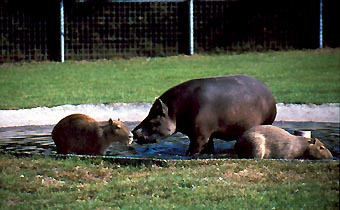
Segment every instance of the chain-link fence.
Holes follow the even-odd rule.
[[[185,31],[185,11],[183,11],[183,2],[129,2],[117,1],[119,2],[91,3],[77,3],[69,4],[65,1],[65,43],[66,59],[87,59],[110,58],[114,56],[141,56],[170,55],[183,53],[182,46],[183,31]]]
[[[190,50],[190,36],[193,36],[195,53],[212,53],[274,50],[289,49],[318,48],[320,33],[320,0],[193,0],[193,34],[190,33],[190,0],[64,0],[64,55],[66,60],[99,59],[108,59],[118,56],[162,56],[182,54],[188,54]],[[0,0],[0,50],[1,54],[0,63],[27,60],[60,60],[61,54],[61,25],[60,6],[61,0]],[[336,27],[340,26],[338,11],[340,1],[328,0],[323,0],[323,39],[324,46],[333,47],[340,47],[340,35]]]

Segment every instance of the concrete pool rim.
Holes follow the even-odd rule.
[[[60,120],[69,114],[78,113],[86,114],[99,121],[105,121],[110,118],[114,119],[118,118],[123,121],[141,121],[146,117],[151,107],[152,103],[110,103],[108,104],[91,104],[69,105],[64,105],[52,107],[39,107],[27,109],[11,110],[0,110],[0,127],[12,127],[34,125],[55,125]],[[315,122],[323,122],[340,123],[340,103],[314,104],[293,104],[277,103],[277,115],[275,121]]]

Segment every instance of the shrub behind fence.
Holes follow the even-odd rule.
[[[183,0],[76,0],[68,0],[64,2],[65,44],[65,58],[69,60],[96,59],[111,58],[117,56],[161,56],[183,54],[189,54],[189,0]],[[193,0],[194,19],[194,48],[196,53],[234,52],[291,49],[315,48],[319,46],[319,0],[256,0]],[[0,62],[6,62],[26,60],[60,60],[60,0],[34,0],[30,1],[20,0],[0,0],[0,45],[1,57]],[[331,47],[340,47],[340,35],[335,28],[339,23],[336,8],[340,4],[330,0],[324,0],[324,45]]]

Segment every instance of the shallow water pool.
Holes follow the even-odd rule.
[[[51,132],[54,126],[52,124],[47,126],[27,126],[0,128],[0,152],[12,152],[22,154],[31,154],[56,155],[56,148],[51,136]],[[165,139],[161,140],[156,144],[151,144],[141,145],[134,143],[128,147],[115,143],[111,145],[106,154],[111,156],[128,157],[158,158],[169,159],[189,159],[185,154],[189,144],[188,138],[182,134],[178,133]],[[292,133],[296,130],[312,130],[312,137],[317,137],[330,149],[335,159],[340,159],[340,148],[339,144],[340,140],[340,123],[300,122],[276,122],[273,124]],[[233,149],[235,141],[228,142],[216,139],[215,141],[215,146],[216,154],[203,156],[201,157],[214,158],[238,158]],[[139,122],[125,122],[130,129],[134,128]]]

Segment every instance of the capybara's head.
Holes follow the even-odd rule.
[[[125,145],[127,145],[131,144],[133,140],[133,136],[128,127],[123,123],[119,120],[115,120],[109,119],[108,124],[104,130],[103,136],[104,134],[105,136],[105,138],[111,142],[113,142],[117,141]]]
[[[331,153],[325,146],[321,141],[316,138],[312,139],[309,139],[309,144],[306,156],[307,156],[308,159],[332,159],[333,157]]]
[[[151,108],[149,113],[147,117],[138,125],[136,127],[132,132],[134,137],[137,141],[137,143],[142,144],[151,143],[155,143],[159,140],[172,134],[175,132],[176,126],[170,118],[169,119],[168,108],[160,99],[156,99],[156,100]]]

